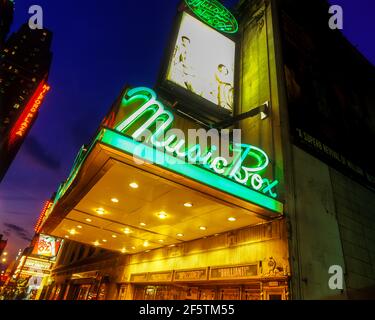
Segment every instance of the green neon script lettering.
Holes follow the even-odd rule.
[[[140,141],[140,137],[147,137],[143,143],[151,145],[166,152],[174,157],[201,167],[228,178],[238,183],[246,186],[275,198],[278,196],[273,190],[278,185],[278,181],[272,182],[261,177],[261,173],[268,167],[270,162],[266,153],[259,148],[248,144],[237,143],[230,146],[235,156],[232,162],[225,158],[213,156],[214,151],[219,150],[218,146],[211,145],[210,149],[203,153],[199,144],[188,146],[184,138],[180,137],[173,133],[165,138],[165,131],[171,128],[174,120],[174,116],[170,111],[166,110],[163,104],[158,100],[155,92],[151,89],[143,87],[127,90],[122,100],[122,108],[126,108],[135,102],[140,104],[135,111],[128,116],[115,126],[115,130],[130,136],[135,140]],[[142,157],[142,151],[137,154]]]
[[[215,29],[227,33],[236,33],[238,30],[238,24],[236,19],[228,9],[216,0],[185,0],[186,3],[191,10],[204,22]]]
[[[98,136],[98,140],[104,143],[114,147],[130,155],[133,155],[140,145],[145,150],[144,155],[145,160],[150,161],[154,161],[156,158],[156,164],[171,171],[190,178],[234,196],[266,208],[279,214],[283,214],[283,204],[280,202],[263,194],[250,189],[243,185],[237,183],[223,176],[218,175],[201,167],[187,163],[181,159],[175,158],[171,155],[162,152],[150,146],[141,143],[119,133],[108,129],[104,129]],[[173,158],[175,163],[171,164],[173,161],[167,158]]]

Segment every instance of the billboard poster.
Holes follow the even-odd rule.
[[[234,94],[235,47],[235,42],[205,24],[184,11],[181,21],[177,37],[174,44],[174,49],[170,58],[167,71],[166,80],[194,95],[198,96],[214,104],[217,108],[233,112]]]
[[[30,257],[28,257],[25,262],[23,266],[21,271],[21,275],[36,275],[41,276],[48,275],[52,266],[52,262],[51,262]]]
[[[34,247],[32,254],[34,255],[41,256],[47,258],[52,259],[56,258],[57,255],[61,245],[62,240],[48,235],[40,234],[37,242],[35,246]]]

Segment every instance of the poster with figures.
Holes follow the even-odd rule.
[[[172,56],[169,62],[167,74],[167,80],[213,103],[217,106],[232,112],[234,99],[234,74],[235,52],[235,42],[193,17],[187,13],[183,13],[180,27]]]
[[[61,243],[61,239],[56,238],[48,235],[40,234],[39,237],[38,241],[34,248],[33,253],[35,255],[41,256],[52,259],[56,257],[58,253]]]

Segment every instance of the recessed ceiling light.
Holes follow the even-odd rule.
[[[134,249],[132,250],[135,250],[137,248],[134,246],[130,248]]]
[[[229,216],[228,221],[233,222],[237,220],[235,217],[230,217]]]
[[[152,250],[147,250],[144,252],[148,253]]]
[[[126,248],[125,248],[121,249],[122,254],[123,253],[126,253],[127,249],[126,251]]]
[[[88,218],[85,220],[88,222],[92,222],[92,220]]]
[[[99,241],[95,241],[97,242],[94,242],[94,246],[99,246],[100,245]]]
[[[133,182],[129,184],[130,187],[134,189],[136,189],[140,186],[135,182]]]
[[[167,218],[167,214],[163,211],[158,213],[158,217],[161,219],[166,219]]]
[[[68,232],[72,235],[75,235],[76,234],[76,230],[74,229],[72,229]]]
[[[177,236],[179,237],[183,237],[185,235],[181,233],[178,233]]]
[[[112,238],[117,238],[117,235],[112,235]]]
[[[105,239],[101,240],[105,243],[108,241]]]
[[[78,229],[82,229],[82,226],[80,225],[77,226]]]
[[[129,228],[125,228],[124,231],[125,234],[130,234],[132,232]]]
[[[173,245],[169,245],[169,247],[175,247],[175,244],[171,244]]]
[[[115,203],[119,203],[119,199],[115,198],[113,198],[112,197],[111,202]]]
[[[100,215],[103,215],[105,212],[106,211],[102,208],[98,208],[97,210],[96,208],[96,212]]]
[[[199,229],[203,231],[207,230],[207,227],[203,226],[202,225]]]
[[[65,235],[65,238],[69,239],[69,236],[67,235]]]
[[[140,225],[140,226],[144,226],[142,227],[146,226],[146,223],[141,222]]]
[[[157,242],[164,243],[164,240],[160,239],[161,240],[157,240],[159,241]]]
[[[194,207],[192,206],[194,205],[190,202],[186,202],[188,203],[184,203],[184,206],[188,208]]]
[[[149,242],[147,241],[146,240],[143,244],[144,247],[148,247],[149,246]]]

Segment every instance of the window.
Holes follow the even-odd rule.
[[[71,254],[68,261],[70,262],[68,263],[72,263],[74,259],[75,254],[74,250],[72,253],[71,251]]]
[[[79,252],[77,260],[81,260],[83,256],[85,249],[84,245],[83,247],[82,245],[79,250]]]
[[[94,247],[90,247],[88,255],[88,257],[90,257],[94,255],[96,249]]]

